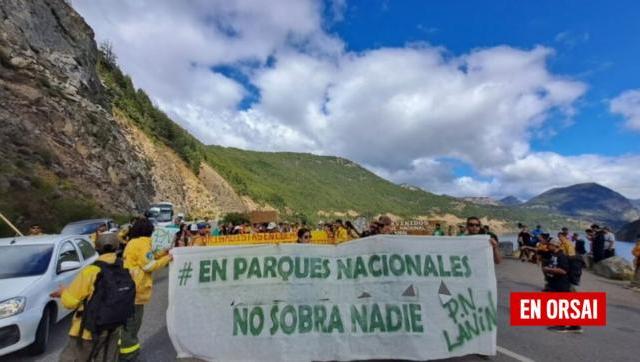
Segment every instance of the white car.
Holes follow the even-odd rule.
[[[68,286],[83,267],[94,262],[98,256],[94,248],[85,236],[54,235],[7,238],[0,239],[0,356],[10,353],[28,346],[33,354],[43,353],[48,345],[50,327],[71,312],[63,307],[59,300],[50,297],[50,293],[58,289],[60,285]]]

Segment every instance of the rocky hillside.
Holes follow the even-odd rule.
[[[95,66],[98,54],[92,31],[80,16],[63,1],[48,0],[37,1],[3,0],[0,4],[0,111],[0,145],[0,210],[16,221],[22,229],[34,221],[56,229],[68,220],[109,212],[113,214],[127,214],[147,205],[153,198],[154,192],[149,165],[127,140],[122,130],[112,117],[110,108],[102,90]]]
[[[201,166],[190,164],[174,150],[141,130],[118,106],[110,89],[105,87],[99,69],[101,54],[96,47],[93,31],[75,11],[63,0],[24,1],[4,0],[0,3],[0,122],[0,210],[24,230],[34,223],[42,224],[50,232],[58,231],[67,221],[99,216],[126,217],[144,210],[150,202],[171,200],[181,211],[197,216],[215,217],[224,209],[245,212],[246,207],[228,184],[213,169],[205,168],[201,179],[193,171]],[[5,223],[0,223],[0,236],[10,233]]]
[[[582,219],[588,221],[602,223],[616,228],[639,217],[639,213],[633,206],[629,200],[622,195],[610,189],[595,183],[586,183],[560,188],[555,188],[547,191],[531,199],[523,205],[527,209],[544,210]]]

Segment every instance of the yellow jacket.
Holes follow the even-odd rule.
[[[94,283],[98,274],[100,271],[100,267],[93,265],[88,265],[78,274],[69,286],[65,288],[61,296],[61,303],[65,308],[73,310],[78,309],[78,312],[74,313],[70,330],[68,335],[75,337],[79,336],[81,321],[81,313],[77,313],[83,310],[83,301],[90,298],[94,290]],[[98,260],[111,264],[116,261],[116,253],[108,253],[99,256]],[[82,335],[82,339],[88,340],[92,340],[91,332],[85,329]]]
[[[170,257],[166,252],[162,252],[154,254],[152,251],[152,243],[150,237],[138,237],[130,240],[127,244],[123,253],[124,267],[129,270],[136,287],[136,293],[135,304],[145,304],[151,300],[153,283],[152,272],[168,265],[170,261]]]
[[[335,242],[337,243],[341,243],[346,241],[350,239],[349,236],[349,234],[346,228],[342,227],[338,227],[335,234]]]
[[[561,243],[560,247],[563,252],[566,256],[576,256],[575,247],[573,244],[568,238],[561,236],[559,239]]]
[[[636,266],[640,266],[640,241],[638,241],[632,250],[632,254],[635,258],[635,264]]]

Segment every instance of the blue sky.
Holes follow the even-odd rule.
[[[519,48],[530,48],[536,45],[543,45],[554,49],[556,53],[549,60],[548,67],[554,72],[587,82],[589,89],[581,100],[571,126],[563,126],[564,117],[555,120],[557,134],[553,137],[534,138],[533,145],[536,150],[553,151],[568,155],[591,153],[613,156],[640,151],[640,134],[631,132],[621,127],[622,118],[609,112],[608,100],[625,90],[640,87],[640,21],[640,4],[636,1],[435,1],[384,1],[348,2],[343,21],[327,24],[329,31],[337,33],[346,43],[347,48],[354,51],[364,51],[372,48],[394,46],[401,47],[410,42],[427,42],[436,46],[443,46],[453,54],[464,54],[475,48],[486,48],[501,45],[508,45]],[[591,142],[598,138],[603,142]]]
[[[206,143],[265,151],[295,151],[344,156],[395,182],[412,184],[433,192],[461,196],[516,196],[525,199],[548,189],[583,182],[598,182],[632,198],[640,198],[640,146],[640,71],[637,60],[640,56],[640,5],[632,1],[394,1],[284,0],[265,2],[254,0],[224,1],[76,0],[72,4],[95,30],[97,41],[110,40],[116,52],[119,65],[175,120]]]

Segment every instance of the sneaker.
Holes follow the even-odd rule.
[[[546,328],[548,329],[548,330],[557,332],[562,333],[564,333],[568,331],[568,327],[564,326],[551,326]]]
[[[567,327],[566,328],[566,332],[577,333],[583,333],[583,330],[581,326],[569,326]]]

